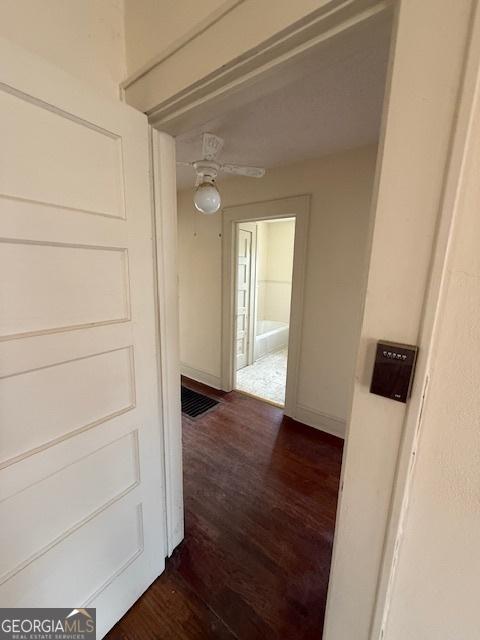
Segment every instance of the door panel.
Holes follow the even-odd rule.
[[[95,323],[127,320],[130,315],[130,306],[127,267],[128,255],[126,249],[67,245],[58,243],[3,241],[0,248],[0,272],[4,274],[2,280],[3,294],[9,301],[2,310],[0,321],[0,337],[17,337],[23,334],[51,331],[82,326]]]
[[[67,75],[9,43],[0,40],[0,121],[3,125],[0,152],[0,448],[0,601],[3,606],[97,607],[99,639],[163,570],[165,554],[165,524],[163,482],[163,454],[158,403],[148,135],[147,118],[124,105],[99,98]]]
[[[104,353],[92,355],[24,372],[17,371],[12,375],[0,379],[0,401],[2,421],[2,438],[1,461],[5,467],[17,456],[24,456],[49,446],[58,440],[73,436],[77,432],[85,429],[96,423],[101,423],[123,412],[133,410],[135,401],[134,381],[132,377],[133,351],[131,346]],[[48,416],[48,420],[38,420],[36,429],[32,429],[32,416]],[[28,404],[23,400],[28,397]]]
[[[2,165],[0,176],[0,191],[6,195],[82,211],[123,218],[125,214],[124,205],[121,137],[108,130],[97,127],[92,123],[76,118],[72,112],[59,113],[28,100],[18,100],[18,96],[2,93],[0,97],[0,109],[2,113],[2,143],[8,162]]]
[[[236,348],[235,353],[236,371],[251,363],[251,334],[253,329],[254,317],[253,317],[255,294],[254,286],[256,237],[256,223],[239,223],[237,230],[237,248],[236,309],[235,322]]]
[[[93,513],[101,511],[106,505],[139,482],[139,471],[137,462],[138,444],[138,431],[133,431],[94,451],[89,455],[82,455],[72,463],[28,486],[20,493],[11,495],[0,503],[0,518],[2,525],[0,532],[0,544],[2,549],[9,548],[9,554],[0,556],[0,581],[22,564],[49,545],[56,537],[57,531],[65,531],[77,526]],[[65,504],[71,504],[71,509],[58,509],[58,500]],[[35,529],[35,540],[30,534],[31,529]]]

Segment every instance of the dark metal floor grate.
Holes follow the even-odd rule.
[[[181,388],[181,404],[182,412],[188,416],[194,418],[208,411],[218,404],[218,401],[188,388],[182,385]]]

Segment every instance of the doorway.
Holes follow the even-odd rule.
[[[457,38],[446,49],[439,29],[451,19],[459,19],[450,7],[441,14],[427,44],[419,27],[431,24],[430,7],[420,7],[414,4],[403,7],[395,25],[378,165],[373,193],[373,212],[367,262],[369,288],[361,308],[362,330],[351,353],[358,359],[348,417],[349,426],[345,481],[340,512],[330,598],[331,622],[326,634],[348,635],[352,620],[365,638],[370,624],[371,602],[381,601],[385,573],[379,586],[377,579],[384,548],[387,554],[385,566],[389,565],[390,539],[383,545],[386,523],[393,512],[394,525],[401,494],[397,487],[393,506],[390,501],[395,479],[399,488],[404,489],[398,478],[411,469],[407,459],[412,433],[418,434],[417,418],[424,399],[421,382],[427,369],[423,367],[415,389],[403,437],[404,413],[398,408],[379,405],[379,399],[368,396],[368,380],[371,368],[371,348],[374,337],[389,332],[408,342],[416,338],[425,301],[424,283],[428,281],[431,243],[435,230],[446,160],[450,151],[451,122],[456,115],[456,88],[467,29],[456,29]],[[256,70],[264,89],[265,48],[241,57],[233,60],[230,66],[218,65],[218,72],[192,86],[190,95],[185,99],[186,91],[168,100],[155,113],[156,122],[176,124],[178,134],[180,117],[185,122],[194,110],[199,121],[199,98],[210,119],[216,105],[224,108],[227,98],[237,97],[243,85],[252,93],[252,58],[259,60]],[[355,33],[350,20],[332,30],[332,12],[325,12],[328,34]],[[367,14],[363,3],[352,3],[350,7],[358,24],[371,22],[372,13]],[[284,32],[281,39],[267,42],[269,51],[286,50]],[[422,344],[429,344],[429,325],[422,324]],[[292,37],[291,57],[307,49],[297,47],[298,40]],[[319,35],[311,20],[304,26],[304,33]],[[399,153],[399,149],[408,148],[404,140],[412,141],[415,153]],[[447,105],[441,112],[436,111],[432,120],[432,104]],[[439,69],[444,65],[445,74],[432,73],[434,60]],[[284,73],[284,59],[279,55],[274,60]],[[401,268],[391,269],[389,264],[398,257]],[[427,308],[437,294],[430,289]],[[415,83],[412,90],[411,68],[415,70]],[[346,8],[341,4],[334,8],[340,14]],[[379,15],[385,13],[383,5],[376,8]],[[402,457],[399,461],[399,443],[403,443]],[[356,68],[354,78],[365,77]],[[342,109],[343,122],[351,122]],[[324,130],[332,131],[320,117]],[[182,53],[178,58],[182,65],[186,57]],[[397,459],[401,467],[395,473]],[[313,45],[327,38],[317,38]],[[351,187],[344,180],[345,191]],[[408,250],[412,259],[405,260]],[[345,104],[358,104],[350,99]],[[372,451],[382,453],[372,457]]]
[[[221,388],[225,391],[240,390],[283,407],[286,415],[296,417],[297,385],[303,322],[303,306],[307,239],[311,196],[303,195],[227,207],[223,211],[222,234],[223,265],[222,270],[222,365]],[[283,288],[282,295],[272,294],[270,303],[262,290],[267,283],[268,265],[268,245],[269,225],[275,225],[272,236],[279,235],[281,270],[277,270],[278,279],[282,284],[272,283],[271,288]],[[277,379],[275,387],[262,381],[262,375],[266,375],[268,362],[261,362],[269,354],[272,361],[276,360],[277,372],[271,375],[271,382]]]
[[[282,407],[285,403],[292,282],[295,229],[295,217],[236,223],[236,264],[234,331],[235,338],[234,351],[234,388]]]

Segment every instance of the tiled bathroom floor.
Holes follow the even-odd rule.
[[[283,405],[285,401],[285,393],[287,362],[287,349],[284,349],[268,355],[260,359],[254,363],[237,371],[236,382],[236,389],[247,392],[261,398],[264,398]]]

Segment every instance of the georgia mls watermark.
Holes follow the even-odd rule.
[[[0,640],[96,640],[96,608],[67,609],[61,608],[0,608]]]

